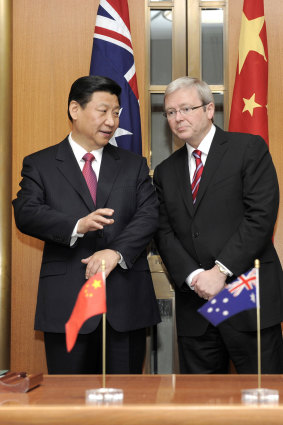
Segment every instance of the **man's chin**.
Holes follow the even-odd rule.
[[[180,140],[186,141],[191,137],[191,133],[185,132],[177,132],[176,135]]]

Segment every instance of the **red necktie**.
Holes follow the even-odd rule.
[[[95,173],[92,167],[92,162],[95,158],[93,154],[89,153],[87,153],[82,157],[85,162],[83,169],[83,174],[89,189],[91,196],[93,200],[94,204],[96,204],[96,200],[97,182],[97,178]]]
[[[196,167],[192,181],[191,188],[192,186],[192,190],[193,204],[195,204],[196,200],[197,193],[198,191],[202,173],[203,171],[203,164],[201,160],[201,156],[202,152],[198,150],[194,150],[193,153],[192,153],[195,158],[196,163]]]

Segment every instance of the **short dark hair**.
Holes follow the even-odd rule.
[[[109,78],[102,76],[86,76],[78,78],[72,85],[69,94],[68,101],[68,117],[72,123],[72,118],[69,112],[69,107],[71,102],[76,101],[83,109],[88,102],[90,102],[92,96],[94,92],[100,91],[109,93],[117,96],[119,104],[120,106],[120,100],[121,88],[116,82]]]

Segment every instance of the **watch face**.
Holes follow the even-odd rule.
[[[223,267],[218,264],[219,270],[219,271],[227,276],[229,274],[227,272]]]

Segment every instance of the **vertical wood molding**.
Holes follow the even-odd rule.
[[[4,369],[9,368],[10,358],[10,323],[11,285],[10,281],[11,277],[11,273],[10,269],[11,265],[11,161],[12,129],[12,2],[9,0],[0,0],[0,100],[0,147],[1,151],[0,160],[0,167],[1,171],[0,178],[0,268],[0,369]]]

